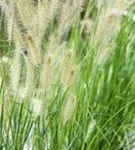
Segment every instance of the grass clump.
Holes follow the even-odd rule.
[[[26,150],[30,149],[35,150],[133,150],[135,144],[134,139],[135,129],[134,125],[135,121],[134,113],[135,101],[135,83],[134,79],[135,75],[135,55],[134,51],[135,41],[134,29],[135,23],[133,18],[135,9],[135,4],[133,0],[129,1],[125,0],[106,1],[82,0],[50,0],[52,1],[44,0],[9,0],[7,1],[1,0],[1,16],[2,20],[1,25],[1,40],[5,47],[1,44],[2,50],[7,55],[0,58],[0,136],[0,149],[5,150]]]

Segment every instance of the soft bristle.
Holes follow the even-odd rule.
[[[77,102],[76,103],[76,98],[75,97],[72,93],[68,98],[66,103],[63,109],[62,115],[63,123],[64,124],[70,120],[72,119],[76,106]]]

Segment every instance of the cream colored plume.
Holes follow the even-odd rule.
[[[62,116],[63,123],[64,125],[67,121],[71,120],[74,114],[77,102],[75,95],[72,93],[71,92],[71,96],[70,94],[65,105],[63,109]]]

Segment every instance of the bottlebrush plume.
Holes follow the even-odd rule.
[[[65,36],[64,38],[66,38],[69,31],[72,26],[76,21],[78,17],[79,13],[77,12],[79,12],[80,2],[77,2],[77,0],[73,1],[69,1],[71,0],[67,1],[62,5],[62,8],[60,13],[59,24],[58,29],[58,33],[61,38],[63,38],[63,36]]]
[[[93,135],[92,134],[94,131],[96,127],[96,121],[94,119],[90,121],[87,132],[85,140],[85,142],[88,142],[89,138]]]
[[[44,59],[44,62],[41,73],[40,80],[40,84],[42,89],[46,92],[50,91],[52,87],[53,83],[53,78],[54,74],[53,67],[53,59],[54,61],[53,55],[49,54],[48,56],[47,53]]]
[[[14,57],[12,63],[10,71],[10,83],[12,88],[14,92],[17,92],[19,88],[20,84],[21,69],[21,64],[22,66],[20,59],[21,58],[20,55],[20,45],[19,45],[17,46],[16,47],[14,53]]]
[[[104,16],[102,16],[104,17],[100,19],[98,24],[97,26],[95,38],[95,42],[102,45],[103,47],[110,41],[116,30],[119,24],[118,25],[119,21],[119,15],[117,11],[117,10],[112,9],[112,10],[106,12]]]
[[[28,61],[30,60],[27,60],[26,65],[26,74],[25,89],[25,95],[28,96],[32,95],[32,94],[35,89],[36,84],[35,83],[35,69],[34,65],[30,62]]]
[[[5,17],[6,26],[7,30],[8,40],[11,40],[12,38],[13,31],[14,25],[15,13],[14,4],[15,0],[14,0],[8,4],[5,2],[4,1],[4,5],[6,5],[6,7],[4,6],[2,7],[5,7],[3,11],[4,11]]]
[[[64,60],[62,70],[61,80],[63,85],[63,88],[67,89],[68,87],[73,86],[74,82],[75,84],[76,74],[76,69],[74,61],[74,56],[72,51],[67,51],[69,52],[65,52]]]
[[[43,115],[44,111],[44,109],[42,108],[44,108],[43,104],[43,100],[36,97],[34,98],[32,98],[31,101],[31,108],[35,116],[39,116]]]
[[[37,64],[41,63],[42,59],[41,61],[41,50],[36,47],[35,42],[35,41],[31,35],[28,35],[28,54],[30,59],[33,63],[33,64],[37,65]]]
[[[135,0],[129,0],[131,1],[127,0],[115,0],[114,3],[114,8],[115,8],[120,12],[118,13],[123,14],[126,9],[132,4],[135,2]]]
[[[51,20],[55,19],[54,18],[57,14],[58,10],[60,6],[60,0],[51,0],[49,10],[49,19]]]
[[[76,99],[75,95],[73,93],[70,95],[69,96],[65,105],[63,109],[62,115],[63,123],[64,125],[67,121],[71,120],[74,114],[77,102]]]

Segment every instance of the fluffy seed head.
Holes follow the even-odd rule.
[[[17,92],[20,84],[20,78],[21,72],[21,68],[20,53],[20,46],[19,46],[17,47],[16,48],[14,54],[14,56],[10,71],[10,83],[12,88],[14,92]]]
[[[63,122],[64,124],[72,118],[76,107],[76,102],[77,104],[76,99],[76,98],[72,93],[68,98],[63,110],[62,114]]]
[[[76,72],[75,68],[74,59],[73,52],[69,51],[70,52],[65,53],[65,56],[63,64],[62,73],[61,78],[63,85],[63,86],[65,89],[73,85],[75,81],[75,70]]]
[[[91,136],[91,135],[95,129],[96,125],[96,121],[95,120],[91,120],[89,124],[86,136],[85,141],[86,143],[88,140]]]
[[[34,41],[33,37],[30,35],[28,35],[28,54],[30,58],[30,60],[34,63],[32,64],[36,64],[34,65],[41,63],[41,53],[40,49],[37,49],[37,48]]]
[[[111,39],[114,34],[116,29],[117,29],[119,20],[119,16],[116,10],[112,10],[108,12],[104,15],[104,16],[99,22],[97,26],[97,27],[95,38],[95,42],[97,43],[101,43],[102,41],[102,45],[107,44],[110,39]]]
[[[53,55],[49,54],[50,55],[46,54],[42,70],[40,78],[41,89],[42,89],[46,92],[50,91],[52,87],[54,81],[53,78],[54,74],[53,65]]]
[[[43,111],[44,106],[43,105],[43,101],[41,99],[37,98],[32,98],[31,103],[32,110],[35,116],[39,116],[42,115],[44,110]]]
[[[26,66],[26,74],[25,89],[25,96],[31,95],[33,92],[35,88],[35,80],[34,82],[35,76],[35,69],[31,62],[30,63],[27,59]]]

